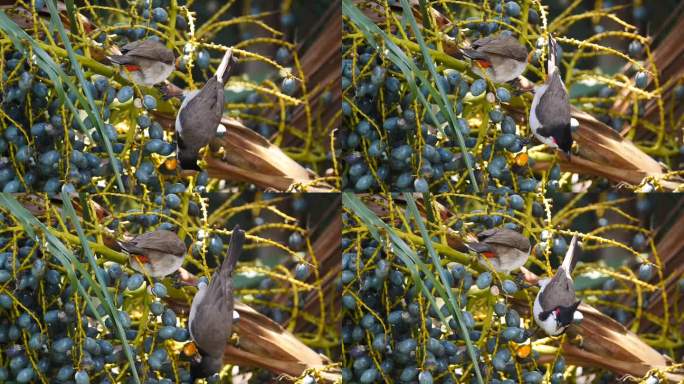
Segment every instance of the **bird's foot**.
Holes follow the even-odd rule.
[[[167,101],[174,97],[180,99],[183,93],[182,89],[171,83],[165,82],[164,84],[157,86],[160,92],[164,101]]]
[[[521,96],[524,92],[524,91],[521,84],[519,79],[517,77],[516,79],[509,81],[508,84],[513,88],[512,91],[513,96],[516,97]]]
[[[176,271],[170,276],[172,280],[172,284],[175,289],[179,289],[186,285],[185,284],[182,279],[181,280],[180,273],[177,271]]]
[[[194,279],[190,279],[188,272],[181,268],[173,273],[171,276],[173,287],[177,289],[188,286],[196,286],[196,282]]]
[[[533,287],[533,285],[528,283],[525,279],[525,277],[523,273],[516,273],[514,276],[514,282],[522,289],[528,289],[532,287]]]
[[[534,90],[534,84],[528,80],[520,77],[515,79],[508,82],[513,88],[513,96],[520,96],[526,93],[530,92]]]

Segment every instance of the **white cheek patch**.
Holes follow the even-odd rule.
[[[558,328],[557,326],[555,314],[553,312],[544,320],[539,319],[539,315],[543,310],[540,303],[539,298],[541,293],[541,289],[535,300],[533,308],[534,319],[537,324],[546,334],[551,336],[555,336],[561,333],[565,328]]]

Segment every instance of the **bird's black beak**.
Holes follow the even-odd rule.
[[[581,303],[581,300],[579,300],[571,307],[574,314],[574,312],[575,312]]]

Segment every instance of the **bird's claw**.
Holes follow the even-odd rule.
[[[513,88],[513,92],[512,92],[514,96],[520,96],[531,91],[534,88],[527,87],[524,85],[520,78],[516,78],[508,82],[511,86]]]
[[[159,85],[159,90],[162,96],[162,98],[164,101],[168,101],[169,100],[173,97],[171,94],[169,89],[167,85],[161,85],[160,87]]]
[[[527,289],[533,287],[533,285],[529,284],[525,279],[523,274],[521,273],[516,273],[514,276],[514,280],[517,285],[521,287],[521,289]]]
[[[172,276],[172,284],[175,289],[179,289],[183,287],[185,285],[184,284],[180,278],[180,275],[177,270]]]
[[[165,83],[158,86],[159,91],[162,95],[162,100],[167,101],[173,98],[180,98],[183,93],[181,89],[173,84],[169,83]]]

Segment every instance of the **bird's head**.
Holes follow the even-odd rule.
[[[539,317],[542,321],[546,320],[550,316],[555,320],[557,328],[559,329],[559,334],[563,333],[572,322],[575,316],[575,312],[581,301],[577,301],[576,303],[568,307],[564,306],[558,306],[551,310],[546,312],[541,313]]]
[[[566,126],[558,129],[554,129],[551,137],[555,145],[569,157],[571,156],[571,152],[573,141],[571,128],[569,124]]]

